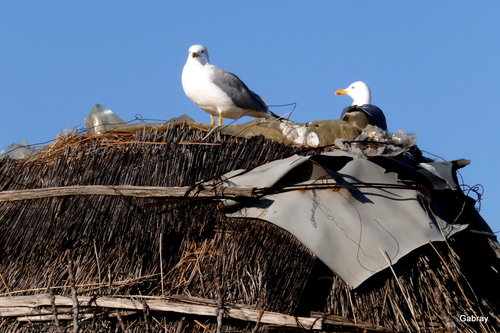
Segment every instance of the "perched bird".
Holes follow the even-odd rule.
[[[261,117],[268,118],[280,118],[268,109],[266,102],[258,95],[249,89],[237,76],[218,67],[210,64],[208,52],[204,46],[200,45],[194,45],[189,48],[187,60],[182,73],[182,84],[185,94],[198,106],[211,115],[211,124],[215,125],[215,120],[214,116],[219,116],[219,125],[223,125],[223,118],[237,119],[243,116]]]
[[[336,95],[347,95],[353,98],[353,102],[351,106],[344,108],[342,113],[340,119],[344,120],[361,129],[365,128],[367,124],[375,125],[386,131],[388,130],[385,116],[381,109],[376,106],[371,104],[371,93],[369,87],[364,82],[358,81],[351,84],[348,88],[336,91]]]

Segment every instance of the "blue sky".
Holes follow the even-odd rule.
[[[209,48],[211,63],[236,74],[272,105],[298,102],[291,119],[298,122],[338,118],[343,107],[352,103],[348,96],[335,96],[334,91],[360,79],[372,88],[372,102],[384,110],[391,132],[401,129],[418,135],[418,147],[448,160],[467,158],[473,163],[460,171],[467,185],[483,184],[484,188],[481,214],[495,231],[500,231],[499,211],[496,203],[500,194],[499,178],[496,171],[500,158],[495,148],[500,117],[494,103],[500,89],[500,27],[498,23],[499,1],[460,2],[456,1],[286,1],[256,1],[247,2],[225,1],[91,1],[82,2],[56,1],[11,1],[0,4],[0,106],[4,121],[0,125],[0,150],[11,143],[25,140],[32,144],[53,140],[57,135],[81,125],[95,103],[104,104],[128,122],[140,114],[143,118],[166,120],[186,113],[199,122],[209,122],[209,116],[193,104],[183,93],[180,78],[189,45],[202,44]],[[272,108],[275,113],[282,114],[291,111],[290,107]]]

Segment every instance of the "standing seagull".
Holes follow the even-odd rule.
[[[336,91],[336,95],[347,95],[353,98],[353,102],[351,106],[344,108],[342,113],[340,119],[344,120],[361,129],[363,129],[367,124],[375,125],[386,131],[388,130],[385,116],[381,109],[376,106],[371,104],[371,93],[369,88],[363,81],[358,81],[351,84],[348,88]]]
[[[224,118],[237,119],[243,116],[261,117],[268,118],[280,118],[269,110],[265,101],[258,95],[249,89],[237,76],[209,63],[208,51],[203,45],[194,45],[189,48],[187,61],[183,69],[182,76],[182,84],[185,94],[198,106],[211,115],[211,124],[215,125],[215,120],[214,116],[219,116],[219,125],[222,125]]]

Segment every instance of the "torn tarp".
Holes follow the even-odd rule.
[[[96,103],[85,121],[85,123],[90,133],[101,134],[108,132],[134,132],[139,130],[152,129],[164,129],[171,124],[181,124],[209,133],[216,131],[224,135],[243,137],[249,137],[262,135],[269,139],[277,141],[287,145],[291,144],[312,147],[332,145],[337,138],[355,138],[359,133],[352,125],[344,121],[338,120],[322,120],[310,122],[304,124],[286,120],[281,121],[258,118],[244,124],[238,124],[219,126],[198,123],[188,116],[184,115],[171,119],[164,123],[149,123],[143,122],[132,124],[127,124],[111,110],[104,106]]]
[[[355,288],[372,275],[395,263],[405,255],[430,241],[442,241],[466,227],[449,223],[434,213],[429,198],[417,183],[407,179],[401,180],[399,175],[422,177],[427,175],[418,172],[421,168],[399,163],[386,163],[390,168],[384,168],[378,164],[386,157],[378,156],[374,162],[347,152],[338,151],[304,157],[296,156],[274,161],[246,172],[241,170],[226,174],[223,178],[227,186],[252,186],[262,188],[263,196],[253,201],[226,201],[231,216],[262,219],[273,223],[290,232],[313,251],[321,260],[351,287]],[[453,171],[449,168],[434,167],[434,172]],[[445,182],[453,176],[443,174],[438,180]],[[410,173],[406,168],[414,169]]]
[[[359,133],[355,127],[345,121],[339,120],[321,120],[304,123],[298,123],[291,121],[281,121],[258,118],[244,124],[229,125],[219,129],[222,134],[243,137],[250,137],[258,135],[263,135],[267,138],[288,145],[300,145],[306,147],[314,147],[332,145],[337,138],[355,138]]]

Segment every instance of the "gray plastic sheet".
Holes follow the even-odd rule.
[[[399,181],[396,173],[386,169],[368,160],[347,152],[337,151],[307,157],[293,156],[286,159],[274,161],[246,172],[239,170],[226,174],[223,178],[227,186],[251,186],[263,188],[272,188],[287,186],[299,186],[296,190],[268,194],[251,203],[230,200],[226,201],[227,208],[232,211],[227,214],[233,217],[262,219],[277,225],[291,233],[312,251],[334,272],[351,287],[355,288],[376,273],[395,263],[405,255],[431,241],[443,241],[457,232],[465,229],[467,225],[453,225],[433,214],[429,206],[423,205],[428,199],[416,187],[406,186]],[[313,188],[321,184],[335,184],[332,188]],[[444,174],[442,179],[449,179]]]

